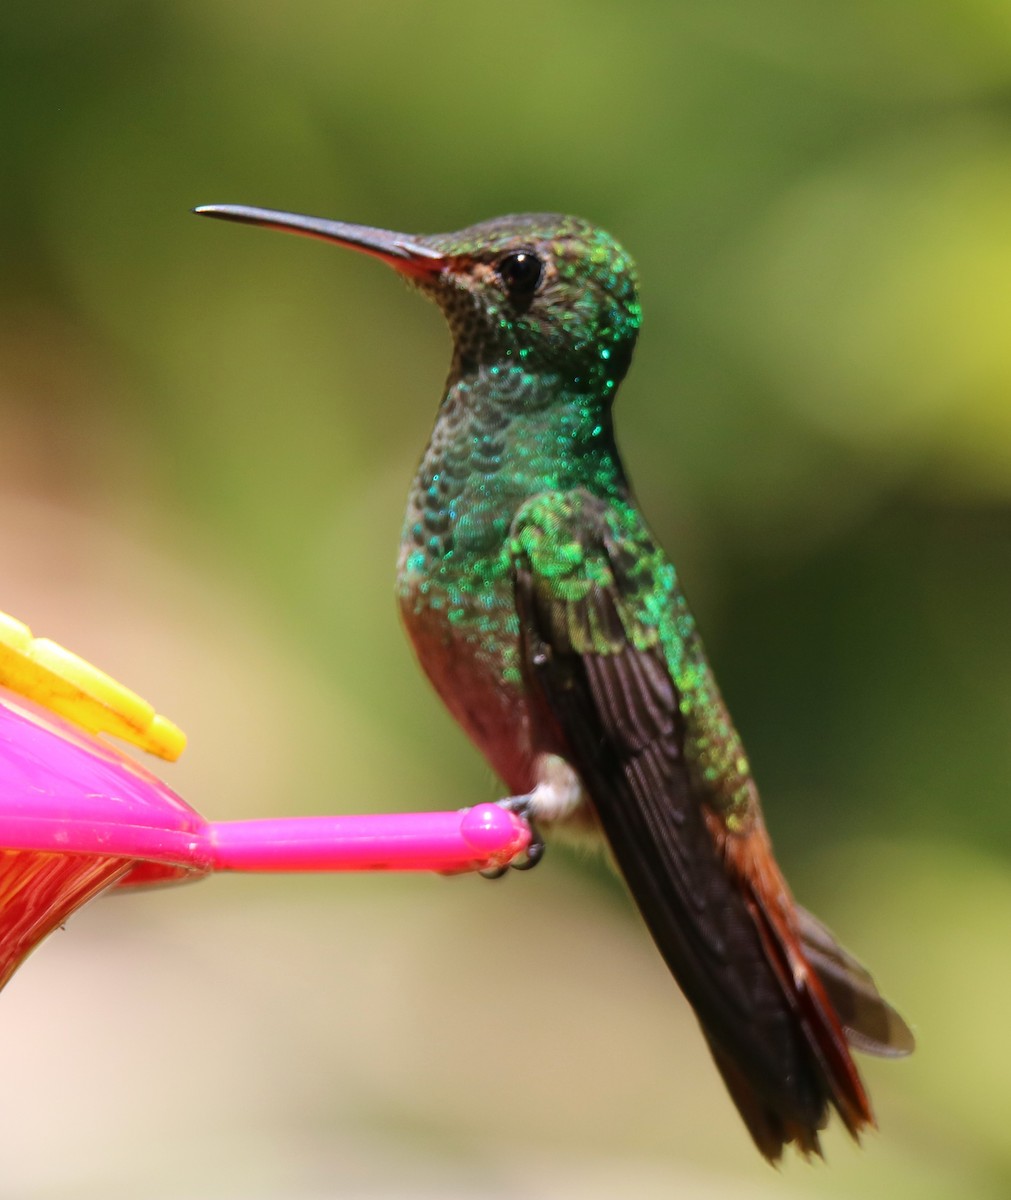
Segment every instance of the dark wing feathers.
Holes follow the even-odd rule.
[[[515,581],[521,640],[530,687],[543,701],[564,744],[555,748],[576,765],[587,787],[611,850],[659,949],[699,1017],[732,1093],[762,1152],[774,1158],[790,1137],[812,1150],[827,1113],[827,1093],[792,1006],[772,966],[741,891],[720,857],[683,759],[684,725],[669,668],[655,631],[640,627],[630,630],[626,600],[635,584],[625,575],[635,557],[618,544],[603,503],[587,496],[572,515],[568,535],[599,561],[583,566],[596,582],[589,589],[562,588],[556,575],[538,570],[521,537],[515,537]]]
[[[790,1140],[804,1153],[819,1152],[818,1136],[831,1101],[854,1136],[874,1119],[845,1042],[873,1054],[898,1056],[913,1049],[912,1035],[900,1016],[880,996],[869,973],[804,909],[793,910],[762,829],[732,843],[712,826],[714,817],[693,782],[684,757],[686,730],[676,687],[658,630],[636,614],[649,608],[637,589],[648,588],[656,551],[641,525],[584,491],[538,498],[522,511],[512,529],[513,565],[523,664],[534,709],[543,719],[544,748],[560,753],[579,770],[614,856],[656,944],[700,1020],[718,1067],[760,1151],[775,1160]]]

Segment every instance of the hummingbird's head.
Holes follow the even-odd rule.
[[[462,375],[492,367],[520,367],[527,373],[556,375],[567,386],[611,395],[628,368],[641,319],[633,259],[606,232],[576,217],[546,214],[499,217],[453,233],[417,236],[270,210],[232,206],[204,206],[197,213],[292,231],[336,242],[382,258],[438,304],[447,318],[455,342],[455,370]]]
[[[455,343],[459,369],[465,372],[483,366],[514,364],[529,372],[557,373],[577,388],[616,386],[627,370],[641,320],[635,264],[621,246],[604,231],[576,217],[539,214],[501,217],[455,233],[422,237],[416,240],[443,256],[441,268],[414,276],[419,287],[440,305],[449,323]]]

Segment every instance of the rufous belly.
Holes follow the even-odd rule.
[[[405,596],[401,603],[402,616],[418,660],[445,705],[514,796],[528,793],[537,783],[535,763],[538,751],[534,748],[528,702],[522,682],[511,682],[503,677],[502,657],[487,652],[478,633],[447,622],[444,611],[417,604],[413,596]]]

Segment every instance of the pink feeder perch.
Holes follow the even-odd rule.
[[[0,988],[37,944],[84,903],[106,889],[197,879],[215,870],[271,872],[414,871],[460,872],[504,866],[528,847],[531,831],[522,819],[498,805],[486,804],[462,811],[329,817],[325,816],[209,822],[138,763],[96,736],[98,731],[113,732],[166,758],[177,757],[186,742],[181,733],[132,693],[65,650],[33,637],[25,627],[0,614]]]

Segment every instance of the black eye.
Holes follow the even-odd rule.
[[[529,251],[516,251],[504,256],[499,263],[498,272],[506,291],[512,300],[521,302],[530,299],[541,280],[543,273],[543,263],[537,255]]]

